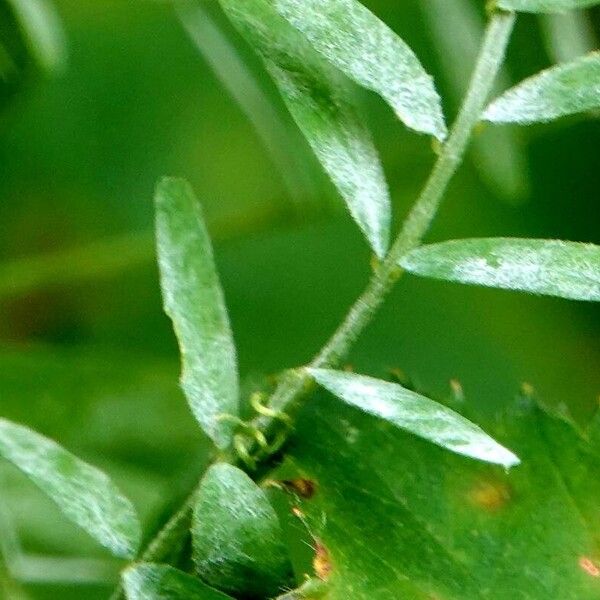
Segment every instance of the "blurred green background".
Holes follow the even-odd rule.
[[[364,285],[369,272],[369,252],[358,231],[296,130],[259,64],[223,19],[214,3],[205,3],[200,14],[191,5],[146,1],[83,2],[56,0],[53,6],[63,28],[67,56],[55,51],[46,65],[31,53],[31,43],[15,16],[16,0],[0,8],[0,415],[31,425],[108,471],[137,504],[149,531],[203,469],[208,447],[195,425],[177,388],[178,354],[168,319],[162,314],[152,242],[152,193],[156,180],[163,174],[183,175],[193,183],[209,221],[247,389],[266,375],[307,361],[318,349]],[[431,394],[447,395],[449,378],[458,378],[472,402],[491,412],[506,403],[527,380],[550,405],[567,405],[583,423],[596,405],[600,386],[600,323],[598,306],[434,282],[405,276],[348,360],[358,371],[380,375],[397,366]],[[478,147],[454,180],[428,241],[471,236],[513,235],[599,242],[600,124],[596,115],[585,115],[549,125],[499,133],[488,128],[478,132]],[[10,598],[105,598],[120,565],[68,523],[20,474],[3,464],[0,469],[0,533],[5,566],[0,571],[0,596]],[[428,70],[434,74],[450,117],[474,59],[469,50],[483,16],[482,1],[457,0],[373,0],[366,3],[413,47]],[[382,156],[393,198],[396,225],[409,209],[433,162],[430,140],[407,131],[377,97],[357,92]],[[573,20],[520,17],[509,53],[505,86],[572,54],[596,47],[598,13],[585,13]]]

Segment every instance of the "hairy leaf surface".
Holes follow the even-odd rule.
[[[456,453],[508,467],[518,464],[519,460],[514,454],[496,442],[477,426],[449,408],[399,385],[370,377],[325,369],[308,369],[317,382],[343,401],[364,411]]]
[[[454,240],[423,246],[411,252],[401,260],[401,266],[411,273],[444,280],[514,290],[578,300],[600,301],[600,246],[567,241],[511,238],[473,238],[475,239]]]
[[[24,473],[44,492],[53,500],[67,517],[86,531],[115,555],[123,557],[133,557],[139,544],[141,532],[135,510],[130,501],[124,497],[105,474],[81,460],[51,440],[21,425],[0,418],[0,456],[12,463]]]
[[[275,12],[268,0],[220,0],[223,8],[235,26],[262,58],[292,116],[301,130],[327,173],[337,188],[374,251],[381,258],[388,248],[391,214],[389,194],[378,155],[362,116],[355,106],[350,82],[338,71],[325,62],[308,43],[304,37]]]
[[[594,109],[600,107],[600,52],[593,52],[578,59],[549,68],[529,78],[507,91],[489,105],[484,113],[483,118],[489,121],[499,123],[515,122],[523,124],[548,121],[563,116]]]
[[[277,11],[296,28],[303,33],[313,46],[330,62],[360,85],[381,95],[406,125],[417,131],[431,134],[443,141],[447,133],[440,100],[431,77],[427,73],[410,47],[385,24],[357,0],[272,0]]]
[[[598,4],[600,0],[497,0],[497,5],[501,8],[508,10],[513,10],[525,12],[540,13],[549,13],[564,12],[570,10],[583,9]]]
[[[231,465],[222,463],[211,466],[202,480],[195,503],[192,529],[193,543],[193,555],[198,574],[208,583],[232,593],[245,594],[261,597],[269,597],[277,593],[281,585],[288,581],[291,570],[285,546],[282,540],[282,531],[276,514],[263,490],[256,485],[243,471]]]
[[[571,425],[530,404],[516,404],[508,416],[485,426],[492,434],[517,452],[523,463],[507,473],[497,467],[464,459],[408,434],[323,395],[314,400],[298,422],[288,462],[276,474],[283,479],[304,478],[314,482],[316,493],[309,499],[295,499],[319,549],[314,564],[326,578],[329,600],[363,599],[394,600],[398,598],[460,600],[513,600],[516,594],[522,600],[596,600],[600,593],[597,498],[600,491],[600,447],[597,436],[586,440]]]
[[[155,195],[157,248],[165,311],[172,319],[182,355],[182,387],[195,417],[209,437],[222,449],[230,444],[232,427],[230,422],[220,420],[220,416],[225,413],[236,415],[238,411],[238,381],[236,353],[223,294],[214,262],[212,247],[200,206],[187,182],[173,178],[165,178],[158,185]]]
[[[232,598],[208,586],[195,577],[170,566],[162,564],[140,563],[126,570],[123,574],[123,585],[128,600],[226,600]]]

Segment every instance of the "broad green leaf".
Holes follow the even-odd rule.
[[[330,566],[327,600],[376,598],[380,600],[410,599],[527,600],[598,600],[600,589],[598,545],[600,477],[600,446],[586,440],[570,425],[531,405],[518,408],[486,428],[521,456],[522,466],[507,473],[490,465],[466,460],[346,406],[322,394],[303,412],[290,445],[288,461],[273,476],[280,479],[309,478],[318,490],[309,500],[294,499],[315,538],[327,549]]]
[[[568,63],[563,63],[543,71],[525,80],[493,101],[484,112],[483,119],[497,123],[517,122],[523,124],[548,121],[563,116],[594,109],[600,107],[600,52],[594,52]]]
[[[424,0],[420,4],[427,20],[442,69],[442,75],[447,81],[449,94],[455,106],[459,106],[466,92],[484,34],[485,22],[480,10],[471,0]],[[472,138],[471,147],[472,162],[483,181],[501,197],[510,202],[517,202],[526,197],[529,186],[526,153],[519,135],[521,129],[514,127],[487,127],[476,131]],[[494,87],[496,94],[510,85],[506,72],[502,70],[497,77],[497,83]]]
[[[127,569],[123,574],[123,584],[127,600],[226,600],[232,598],[208,586],[195,577],[168,565],[147,563],[139,563]]]
[[[409,127],[417,131],[433,135],[443,141],[447,133],[440,100],[431,77],[427,73],[410,47],[385,24],[357,0],[272,0],[272,4],[281,15],[306,36],[313,46],[330,62],[360,85],[381,95],[394,110],[399,118]]]
[[[48,0],[8,0],[18,20],[24,35],[29,51],[38,65],[49,72],[62,70],[65,66],[67,59],[66,40],[61,21],[53,5]]]
[[[475,239],[453,240],[420,247],[411,252],[400,261],[402,267],[412,273],[433,278],[470,284],[521,291],[578,300],[600,301],[600,246],[567,241],[511,238],[481,238]]]
[[[375,253],[381,258],[388,248],[391,214],[389,194],[378,155],[363,117],[354,105],[350,83],[341,73],[325,62],[300,33],[275,12],[269,0],[221,0],[221,5],[234,25],[262,58],[268,71],[276,84],[289,111],[309,143],[320,162],[338,190]]]
[[[497,6],[504,9],[535,13],[551,13],[564,12],[570,10],[583,9],[600,3],[600,0],[497,0]]]
[[[192,528],[193,556],[199,576],[211,585],[235,594],[242,594],[254,597],[270,597],[288,583],[291,570],[278,519],[264,492],[241,470],[231,465],[222,463],[211,466],[202,480],[195,503]]]
[[[182,359],[182,386],[193,413],[208,436],[221,448],[227,447],[231,440],[232,424],[219,418],[225,413],[236,415],[238,411],[238,381],[236,353],[222,290],[215,267],[212,249],[200,206],[187,182],[173,178],[165,178],[158,185],[155,196],[157,249],[165,311],[171,317],[179,343]]]
[[[56,503],[67,517],[85,530],[115,555],[123,557],[133,557],[140,542],[140,526],[133,506],[119,491],[105,474],[82,461],[51,440],[21,425],[0,418],[0,456],[12,463],[25,474]]]
[[[454,452],[480,460],[509,467],[519,464],[519,459],[511,452],[496,442],[476,425],[445,406],[396,384],[356,374],[323,369],[309,369],[310,373],[320,385],[345,402],[366,412]]]

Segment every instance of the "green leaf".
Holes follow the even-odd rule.
[[[128,600],[226,600],[232,598],[208,586],[195,577],[170,566],[162,564],[141,563],[128,568],[123,574],[123,585]]]
[[[547,54],[557,64],[574,60],[594,50],[598,44],[594,28],[589,11],[573,11],[562,14],[539,15],[539,19]]]
[[[61,21],[52,4],[44,0],[8,0],[18,20],[24,35],[29,51],[39,66],[43,69],[50,72],[63,70],[66,64],[67,58],[66,40]]]
[[[519,459],[511,452],[496,442],[477,426],[445,406],[396,384],[356,374],[323,369],[309,369],[310,373],[320,385],[348,404],[419,436],[453,452],[488,462],[510,467],[519,464]]]
[[[338,190],[375,253],[382,258],[388,248],[391,214],[389,194],[381,165],[363,116],[359,112],[353,102],[353,92],[349,81],[338,71],[325,62],[300,33],[275,12],[270,2],[263,0],[221,0],[221,5],[234,25],[262,58],[268,71],[276,84],[288,109],[312,148],[318,159]]]
[[[82,461],[51,440],[21,425],[0,418],[0,456],[12,463],[25,474],[54,501],[68,518],[85,530],[115,555],[129,558],[134,556],[140,541],[140,526],[133,506],[119,491],[105,474]]]
[[[600,246],[567,241],[507,238],[482,238],[445,241],[441,243],[423,246],[412,251],[400,261],[401,266],[411,273],[443,280],[514,290],[578,300],[600,301]]]
[[[570,10],[583,9],[600,3],[600,0],[497,0],[497,6],[504,9],[535,13],[553,13],[564,12]]]
[[[319,179],[315,162],[309,156],[310,149],[300,142],[298,133],[280,109],[272,96],[267,94],[256,68],[251,67],[233,43],[214,19],[207,5],[202,2],[187,2],[177,4],[177,14],[190,39],[223,87],[236,103],[252,125],[286,186],[291,198],[297,203],[296,209],[313,207],[314,203],[322,203],[322,194],[317,183]]]
[[[157,248],[165,311],[172,319],[182,355],[182,387],[196,419],[218,447],[225,448],[231,443],[232,424],[219,418],[224,414],[237,415],[239,396],[236,353],[222,291],[214,263],[213,252],[201,209],[188,182],[175,178],[165,178],[158,185],[155,196]]]
[[[384,421],[376,421],[321,394],[299,418],[287,461],[273,476],[280,479],[309,478],[318,490],[309,500],[295,499],[313,536],[329,552],[328,600],[345,600],[349,598],[406,599],[533,600],[598,600],[600,589],[598,545],[600,477],[600,452],[569,424],[534,406],[516,407],[505,418],[487,426],[488,430],[519,453],[523,464],[507,474],[491,465],[465,460],[394,428]]]
[[[571,62],[560,64],[534,75],[503,94],[489,105],[483,115],[483,119],[498,123],[516,122],[525,124],[548,121],[563,116],[594,109],[600,107],[600,95],[598,91],[600,84],[600,52],[594,52]]]
[[[417,131],[430,134],[443,141],[447,133],[439,96],[436,92],[432,78],[427,73],[410,47],[385,24],[357,0],[272,0],[273,5],[281,15],[306,36],[316,50],[335,66],[360,85],[381,95],[394,110],[399,118],[409,127]]]
[[[208,583],[231,593],[262,597],[270,597],[289,581],[291,569],[286,548],[282,540],[282,531],[277,517],[264,492],[241,470],[231,465],[222,463],[211,466],[202,480],[194,508],[192,531],[194,561],[199,575]]]

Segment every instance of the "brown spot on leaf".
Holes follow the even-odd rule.
[[[590,576],[597,578],[600,578],[600,567],[597,562],[586,556],[582,556],[579,560],[579,564],[580,568]]]
[[[317,485],[315,481],[305,478],[295,478],[297,479],[282,480],[278,483],[287,491],[294,493],[302,498],[307,499],[312,498],[316,491]]]
[[[332,570],[329,551],[319,540],[315,540],[315,555],[313,559],[313,568],[318,578],[324,581],[327,580]]]
[[[494,512],[502,508],[508,503],[511,498],[511,492],[509,487],[506,483],[498,481],[480,481],[469,491],[468,496],[470,501],[475,505],[490,512]]]

